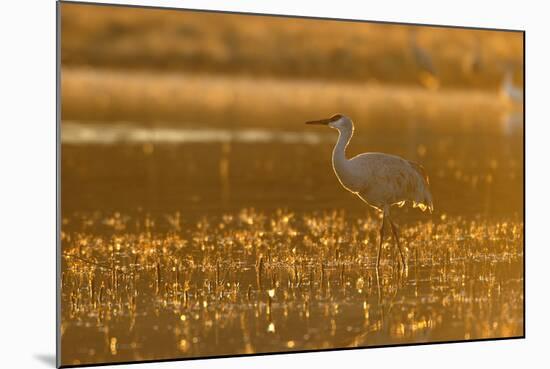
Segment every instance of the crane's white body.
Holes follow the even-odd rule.
[[[388,219],[398,246],[403,265],[406,265],[400,245],[396,227],[390,216],[390,206],[395,205],[402,206],[407,203],[424,210],[433,211],[433,203],[428,178],[420,165],[393,155],[373,152],[358,155],[350,159],[346,158],[346,148],[353,134],[354,129],[352,120],[342,115],[338,114],[330,118],[307,123],[325,125],[338,130],[339,136],[332,154],[332,163],[335,174],[343,187],[349,191],[355,194],[368,204],[383,213],[382,224],[380,231],[380,243],[378,255],[377,267],[379,266],[385,220]]]
[[[332,127],[338,129],[339,137],[332,154],[332,162],[334,171],[343,187],[358,196],[371,206],[381,211],[389,211],[389,207],[393,205],[402,206],[408,202],[422,210],[433,210],[433,204],[427,178],[419,165],[396,156],[382,153],[366,153],[358,155],[350,159],[346,158],[345,150],[353,134],[353,125],[348,118],[343,117],[343,123],[338,122],[328,123]]]

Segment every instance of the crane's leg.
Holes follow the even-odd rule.
[[[378,271],[380,264],[381,255],[383,240],[384,233],[385,219],[386,216],[384,211],[384,213],[383,214],[381,227],[380,230],[380,238],[378,251],[377,258],[377,262],[376,266],[377,270]]]
[[[391,218],[389,218],[389,221],[392,231],[394,237],[398,248],[402,264],[404,269],[406,268],[406,265],[404,255],[401,248],[398,231],[397,227]]]

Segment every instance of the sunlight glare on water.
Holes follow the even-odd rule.
[[[64,219],[66,226],[62,236],[64,246],[62,274],[65,327],[62,338],[76,340],[93,349],[93,360],[130,360],[145,357],[168,358],[176,348],[183,356],[202,356],[254,352],[284,351],[290,349],[307,349],[514,336],[522,333],[523,300],[522,285],[523,229],[519,220],[495,221],[454,217],[428,223],[414,222],[403,228],[409,267],[405,275],[400,273],[395,262],[395,249],[388,243],[384,249],[385,256],[380,275],[375,270],[376,243],[371,234],[377,232],[378,222],[350,217],[344,212],[291,212],[280,208],[270,215],[250,208],[237,213],[208,218],[183,218],[184,231],[165,221],[151,222],[147,213],[137,217],[118,213],[108,216],[97,213],[91,216],[77,215]],[[87,358],[75,347],[65,348],[67,357]],[[103,331],[112,335],[107,346],[93,337]],[[143,335],[153,321],[156,329]]]
[[[61,138],[63,144],[101,144],[134,143],[160,144],[165,143],[212,143],[221,142],[254,143],[276,142],[283,143],[299,143],[314,145],[324,141],[332,141],[331,135],[308,132],[275,131],[266,129],[238,129],[228,130],[224,129],[184,128],[170,128],[164,127],[146,128],[126,123],[103,125],[84,124],[75,122],[64,122]]]

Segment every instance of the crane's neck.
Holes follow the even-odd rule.
[[[348,145],[353,134],[353,129],[344,129],[338,129],[339,135],[337,142],[333,150],[332,158],[333,164],[334,169],[339,177],[343,175],[346,169],[347,160],[345,151]]]

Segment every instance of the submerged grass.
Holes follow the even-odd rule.
[[[401,232],[408,262],[408,271],[399,270],[394,244],[386,242],[380,274],[374,269],[379,219],[355,219],[343,211],[299,212],[279,209],[271,213],[247,208],[238,212],[198,219],[187,218],[179,212],[155,218],[149,215],[136,216],[114,213],[107,216],[78,214],[65,218],[62,236],[62,347],[64,364],[201,356],[448,340],[519,336],[523,333],[523,226],[520,219],[487,220],[480,217],[447,217],[403,225]]]

